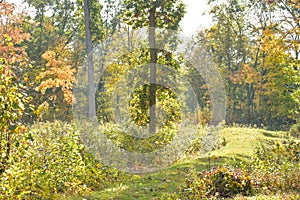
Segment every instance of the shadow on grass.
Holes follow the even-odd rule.
[[[195,159],[190,160],[182,163],[176,163],[171,166],[159,171],[152,173],[134,176],[129,180],[124,181],[123,183],[113,184],[109,187],[105,189],[95,192],[89,195],[80,197],[70,198],[74,200],[85,199],[91,200],[96,199],[125,199],[123,200],[132,199],[161,199],[161,197],[167,197],[180,190],[186,183],[186,179],[191,176],[192,172],[198,172],[208,170],[215,166],[227,166],[229,162],[231,164],[242,162],[242,158],[236,158],[221,156],[223,157],[203,157]]]
[[[288,138],[288,134],[287,133],[282,131],[278,132],[273,132],[265,130],[263,130],[260,132],[264,135],[263,136],[270,138],[279,139],[286,139]]]
[[[280,137],[277,135],[269,133],[269,132],[264,131],[262,132],[264,136],[274,138],[283,138],[281,137]]]

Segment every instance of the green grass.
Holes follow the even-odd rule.
[[[118,184],[111,184],[111,187],[99,191],[95,191],[85,196],[77,196],[68,198],[71,200],[94,199],[122,199],[126,200],[131,199],[143,199],[147,200],[154,199],[165,199],[170,195],[178,190],[181,186],[185,184],[185,179],[189,176],[192,171],[206,170],[215,165],[237,164],[242,161],[246,163],[251,160],[251,155],[256,147],[263,145],[268,145],[278,140],[287,139],[287,133],[283,132],[266,131],[266,130],[247,128],[224,128],[221,134],[220,144],[218,149],[206,155],[193,155],[178,161],[167,168],[154,173],[141,175],[132,175],[130,179]],[[281,196],[259,196],[247,198],[241,197],[236,197],[236,199],[286,199]]]

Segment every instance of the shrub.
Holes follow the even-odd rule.
[[[107,123],[101,126],[103,133],[117,146],[121,148],[129,151],[145,153],[154,151],[163,147],[167,144],[171,142],[176,133],[175,125],[173,124],[167,125],[161,128],[158,132],[153,135],[149,137],[143,138],[143,134],[148,134],[148,132],[143,129],[138,129],[133,123],[129,123],[125,126],[121,126],[117,124]]]
[[[24,113],[25,103],[28,103],[29,99],[23,86],[17,82],[16,72],[12,70],[12,66],[8,65],[6,61],[0,57],[0,134],[0,175],[4,170],[5,166],[8,161],[10,155],[13,148],[12,146],[14,141],[15,134],[23,132],[25,128],[21,123],[21,119]]]
[[[289,132],[290,132],[291,136],[298,138],[300,138],[300,121],[296,123],[297,124],[292,125]]]
[[[224,197],[232,197],[238,194],[247,195],[252,194],[253,190],[253,181],[250,175],[246,172],[238,168],[220,167],[215,167],[210,170],[198,173],[194,180],[187,180],[187,185],[182,191],[182,199],[201,199],[210,198],[217,197],[215,198]]]
[[[254,175],[258,184],[256,189],[263,193],[275,193],[280,191],[280,190],[284,191],[293,190],[300,191],[300,143],[292,140],[287,140],[289,141],[284,141],[275,143],[271,148],[266,148],[262,147],[257,149],[253,157],[253,163],[251,167]]]
[[[54,199],[58,194],[65,193],[71,194],[78,193],[84,193],[96,188],[101,187],[105,181],[110,181],[113,179],[117,179],[119,175],[116,170],[107,168],[95,160],[85,151],[85,147],[80,142],[80,137],[79,132],[75,130],[73,126],[69,124],[56,121],[52,123],[39,123],[34,125],[24,134],[17,137],[8,163],[3,174],[1,174],[0,185],[0,195],[6,199]]]

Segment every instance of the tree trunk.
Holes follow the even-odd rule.
[[[150,54],[150,97],[149,101],[150,111],[150,123],[149,128],[150,134],[154,134],[156,131],[156,69],[157,57],[157,53],[155,47],[155,28],[156,24],[155,15],[155,11],[156,7],[154,7],[150,9],[149,22],[149,34]]]
[[[253,84],[247,84],[247,115],[246,119],[248,123],[249,124],[253,125],[253,102],[255,93],[254,89]]]
[[[86,43],[86,47],[88,63],[88,116],[89,118],[93,118],[96,116],[95,105],[95,98],[94,73],[94,69],[92,51],[92,43],[90,27],[90,17],[89,4],[89,0],[84,0],[84,11],[85,23]]]

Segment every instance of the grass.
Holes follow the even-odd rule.
[[[206,155],[193,155],[178,161],[171,166],[163,170],[154,173],[141,175],[132,175],[130,179],[118,184],[111,184],[111,187],[99,191],[95,191],[90,194],[83,196],[76,196],[68,198],[69,200],[96,199],[118,199],[122,200],[135,199],[148,200],[165,199],[180,189],[180,188],[185,182],[186,177],[188,177],[192,171],[197,170],[195,171],[205,170],[215,165],[237,164],[241,162],[248,163],[251,159],[251,155],[256,147],[263,145],[268,145],[273,143],[273,142],[287,138],[287,132],[280,132],[268,131],[260,129],[244,128],[225,128],[222,131],[218,149]],[[234,199],[287,199],[283,196],[259,196],[247,198],[241,197],[237,197]]]

